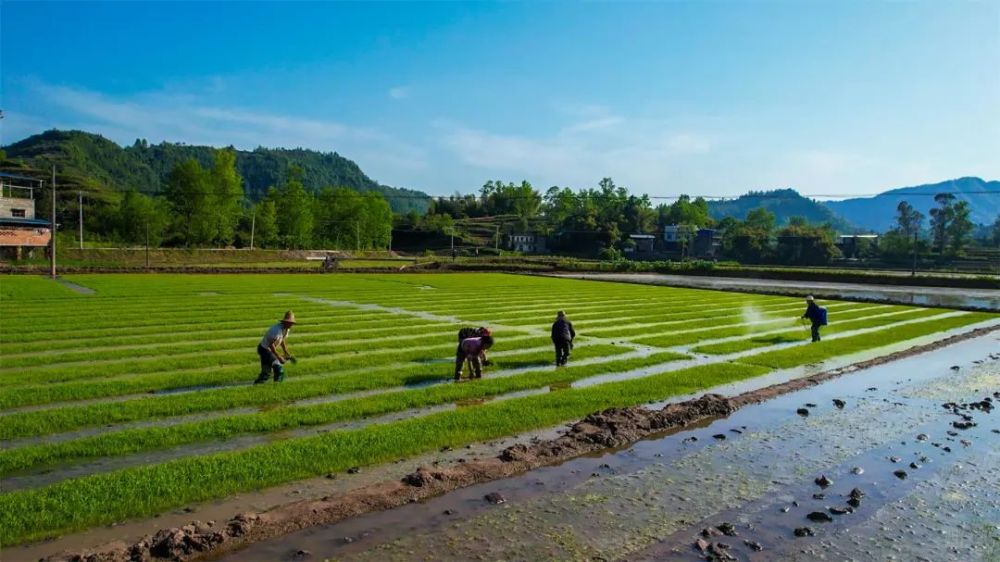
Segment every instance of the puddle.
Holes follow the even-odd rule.
[[[951,477],[956,468],[1000,454],[999,418],[976,412],[980,425],[955,437],[944,432],[954,417],[920,392],[929,387],[970,388],[986,383],[1000,384],[1000,361],[987,359],[996,349],[997,337],[993,334],[871,368],[737,411],[732,416],[636,443],[625,449],[581,458],[505,480],[466,488],[428,501],[300,532],[231,554],[229,560],[287,560],[299,549],[310,550],[318,559],[382,560],[485,560],[702,559],[691,546],[702,527],[729,521],[736,524],[740,537],[722,537],[740,560],[816,559],[828,551],[833,537],[852,535],[860,525],[862,539],[838,541],[835,559],[870,558],[879,535],[899,531],[902,553],[918,551],[922,540],[907,532],[906,523],[945,533],[959,531],[957,517],[912,514],[889,526],[880,516],[895,510],[899,502],[948,504],[930,483]],[[971,476],[987,488],[976,488],[961,478],[949,490],[972,496],[978,512],[996,517],[998,485],[987,468],[999,464],[995,459]],[[839,505],[854,485],[867,492],[859,510],[830,524],[806,522],[805,513]],[[921,464],[905,481],[891,475],[900,465],[887,460],[890,455]],[[821,491],[811,481],[821,473],[835,480],[821,501],[811,496]],[[817,530],[817,538],[791,539],[791,528],[807,525]],[[499,507],[485,503],[484,494],[499,491],[508,501]],[[764,552],[753,552],[742,542],[745,537],[765,544]],[[951,502],[948,513],[960,513],[965,502]],[[926,442],[914,439],[921,431],[934,437]],[[841,410],[832,403],[834,397],[847,403]],[[809,417],[794,414],[808,404]],[[967,448],[958,444],[961,437],[973,443]],[[850,472],[855,465],[864,468],[862,475]],[[966,552],[983,553],[966,543]]]
[[[56,280],[58,283],[80,294],[89,295],[97,294],[94,289],[57,277]]]

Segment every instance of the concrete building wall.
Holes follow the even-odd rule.
[[[26,218],[31,219],[35,218],[34,200],[26,198],[0,197],[0,217]],[[18,209],[24,211],[24,215],[18,215],[13,212]]]

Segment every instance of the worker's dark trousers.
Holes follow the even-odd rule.
[[[820,341],[820,324],[814,323],[811,326],[812,342],[816,342]]]
[[[554,339],[553,342],[555,349],[556,365],[558,366],[565,365],[569,359],[571,346],[571,342],[567,340]]]
[[[266,382],[273,371],[274,381],[279,382],[284,379],[283,366],[277,362],[277,357],[267,348],[259,344],[257,350],[258,354],[260,358],[261,368],[260,374],[255,382]]]

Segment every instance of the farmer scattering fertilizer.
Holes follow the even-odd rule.
[[[287,347],[287,339],[290,329],[296,323],[293,311],[287,311],[282,320],[269,328],[258,345],[257,351],[260,358],[261,370],[255,384],[265,383],[273,372],[274,382],[282,382],[284,378],[284,362],[296,360],[290,353]],[[284,353],[283,357],[278,354],[277,349],[279,345]]]

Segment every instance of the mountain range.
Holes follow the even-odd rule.
[[[59,168],[59,184],[68,189],[84,191],[90,199],[114,200],[119,192],[132,188],[149,193],[158,193],[172,168],[185,159],[194,158],[205,166],[210,165],[213,147],[171,143],[150,144],[141,139],[126,148],[99,135],[82,131],[49,130],[3,147],[7,157],[0,162],[0,170],[47,178],[47,171],[53,163]],[[972,222],[991,225],[1000,212],[1000,181],[986,181],[972,176],[937,183],[890,190],[873,197],[820,202],[801,195],[793,189],[751,192],[734,199],[709,202],[709,212],[714,219],[730,216],[742,219],[752,208],[763,207],[775,213],[779,226],[795,215],[816,223],[830,223],[840,232],[884,231],[892,227],[897,204],[904,199],[927,216],[937,193],[948,192],[969,203]],[[306,149],[258,148],[251,151],[237,150],[237,168],[244,181],[244,189],[251,200],[258,200],[272,186],[281,185],[291,165],[301,167],[303,184],[312,192],[328,186],[383,193],[395,212],[425,211],[432,197],[420,191],[383,185],[367,176],[356,163],[334,152],[322,152]]]
[[[46,171],[54,164],[59,168],[60,184],[69,189],[81,189],[91,198],[103,199],[112,197],[114,192],[131,188],[148,193],[159,192],[172,168],[184,159],[195,158],[204,166],[211,164],[213,147],[170,143],[150,144],[140,138],[131,146],[123,147],[102,136],[82,131],[49,130],[3,147],[7,157],[2,166],[5,171],[46,177]],[[374,191],[384,194],[395,212],[424,211],[429,206],[430,196],[423,192],[383,185],[369,178],[356,163],[334,152],[328,153],[305,149],[258,148],[252,151],[236,150],[236,166],[243,179],[245,192],[253,200],[261,199],[269,187],[283,184],[290,165],[301,167],[303,185],[314,192],[324,187],[347,187],[360,191]]]
[[[828,201],[823,204],[835,213],[845,218],[858,227],[879,232],[885,231],[893,226],[897,205],[905,200],[928,218],[930,209],[936,206],[934,195],[941,193],[954,193],[957,199],[969,202],[970,218],[974,224],[992,224],[1000,214],[1000,181],[986,181],[977,177],[965,177],[936,183],[890,190],[873,197],[848,199],[839,201]]]

